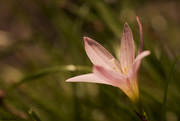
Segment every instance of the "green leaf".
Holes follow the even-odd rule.
[[[89,72],[92,70],[88,67],[84,66],[82,66],[67,65],[63,66],[57,67],[52,67],[40,70],[30,74],[26,76],[20,80],[16,83],[11,86],[8,90],[8,92],[12,91],[13,90],[21,84],[26,82],[32,80],[39,78],[43,76],[49,75],[50,74],[59,72],[64,71],[85,71]]]

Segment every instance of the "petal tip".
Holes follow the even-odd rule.
[[[85,45],[85,46],[88,45],[89,45],[91,39],[87,37],[83,37]]]
[[[142,28],[142,27],[139,17],[137,15],[136,19],[138,23],[140,29],[143,29]],[[142,31],[142,30],[141,30],[141,31]]]
[[[137,16],[136,15],[136,20],[139,21],[139,17]]]
[[[123,33],[125,33],[129,31],[131,31],[131,30],[127,22],[125,22],[124,26]]]
[[[88,39],[88,37],[83,37],[84,41],[87,41]]]
[[[147,54],[148,55],[152,54],[151,53],[148,49]]]
[[[125,22],[124,27],[128,27],[129,26],[127,22]]]
[[[84,41],[84,42],[89,44],[93,43],[93,40],[91,38],[87,37],[83,37]]]
[[[71,82],[68,78],[65,82]]]
[[[84,40],[88,39],[88,37],[83,37]]]

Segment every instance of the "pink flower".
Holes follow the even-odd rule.
[[[150,54],[150,51],[146,51],[142,52],[143,48],[143,38],[142,27],[138,17],[137,16],[138,25],[139,23],[140,33],[140,43],[138,53],[135,59],[135,47],[132,32],[130,28],[127,23],[125,23],[121,40],[121,48],[120,53],[121,51],[120,58],[120,64],[113,56],[113,55],[108,52],[105,48],[95,41],[87,37],[84,37],[85,49],[88,56],[94,65],[93,69],[93,73],[77,76],[66,80],[66,82],[88,82],[105,84],[114,86],[119,88],[134,102],[135,102],[139,101],[139,97],[138,78],[138,72],[140,67],[141,59]]]

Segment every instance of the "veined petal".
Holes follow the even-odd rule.
[[[112,85],[112,84],[100,78],[94,74],[92,73],[88,74],[86,74],[74,77],[67,79],[66,82],[83,82],[98,83],[103,84]]]
[[[127,78],[127,84],[126,88],[125,85],[122,89],[127,96],[134,102],[139,102],[139,92],[138,85],[136,85],[138,84],[134,85],[130,82],[132,81]]]
[[[143,52],[137,56],[132,65],[130,69],[129,68],[128,78],[132,77],[134,74],[137,74],[137,72],[139,69],[141,61],[141,59],[150,54],[150,51],[145,51]]]
[[[94,66],[93,71],[94,75],[95,73],[96,75],[104,80],[105,80],[113,85],[113,86],[118,87],[134,102],[137,101],[139,97],[138,92],[136,93],[138,94],[135,93],[133,88],[130,82],[129,82],[130,80],[129,79],[125,77],[126,76],[116,71],[112,70],[108,70],[102,67],[98,66]]]
[[[137,56],[138,55],[143,51],[143,31],[141,23],[138,16],[137,16],[136,20],[137,20],[139,26],[140,36],[139,47]]]
[[[122,72],[121,69],[121,67],[117,60],[108,52],[105,48],[95,41],[87,37],[84,37],[85,49],[88,56],[94,65],[102,66],[108,69],[112,69],[115,68],[121,72]]]
[[[111,83],[111,85],[118,87],[120,87],[123,83],[123,86],[125,82],[126,84],[126,78],[123,74],[118,72],[114,70],[107,70],[106,68],[99,66],[94,66],[93,71],[94,74],[101,78],[109,83]]]
[[[124,73],[125,75],[126,73],[125,71],[128,66],[129,69],[129,66],[130,68],[134,60],[135,54],[134,40],[133,37],[132,32],[130,28],[127,23],[125,23],[122,36],[121,41],[121,47],[120,58],[122,70]]]

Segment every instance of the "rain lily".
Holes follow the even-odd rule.
[[[120,63],[114,58],[112,54],[105,49],[105,48],[95,41],[87,37],[84,37],[85,49],[87,54],[91,61],[94,65],[93,69],[93,73],[77,76],[66,80],[66,82],[88,82],[105,84],[114,86],[119,88],[134,102],[138,102],[139,100],[138,76],[138,72],[140,67],[141,59],[150,54],[150,51],[142,51],[143,49],[143,41],[142,26],[137,16],[138,25],[139,23],[140,35],[140,43],[138,53],[135,59],[135,48],[134,41],[131,29],[130,28],[127,23],[125,23],[122,35],[121,42],[120,59]]]

